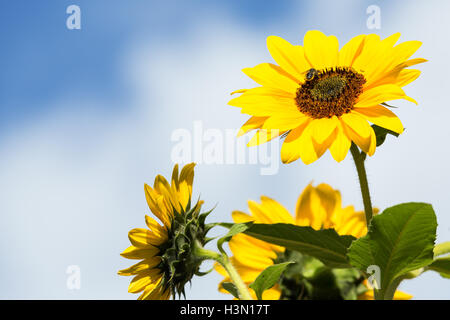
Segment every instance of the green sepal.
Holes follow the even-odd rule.
[[[382,145],[385,141],[387,135],[389,134],[394,136],[398,138],[399,134],[395,132],[379,126],[373,124],[372,127],[375,133],[376,137],[376,146],[378,147]]]
[[[200,266],[204,258],[196,256],[195,252],[197,246],[203,246],[212,239],[205,236],[209,230],[205,224],[205,220],[211,211],[201,213],[201,203],[199,199],[192,209],[190,199],[188,205],[179,212],[174,209],[174,213],[171,222],[170,228],[168,228],[168,241],[164,243],[159,247],[161,259],[161,263],[157,267],[162,270],[163,278],[160,285],[165,289],[169,289],[174,297],[184,295],[184,287],[191,280],[194,275],[200,275],[205,273],[199,271]]]

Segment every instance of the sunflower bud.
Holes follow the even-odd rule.
[[[195,274],[199,275],[199,269],[203,258],[196,255],[195,252],[196,247],[203,247],[207,241],[206,234],[209,228],[205,224],[205,219],[209,212],[204,213],[200,213],[202,202],[198,201],[193,208],[186,207],[187,212],[175,213],[170,228],[168,231],[168,241],[164,243],[159,247],[161,258],[161,262],[159,267],[163,272],[162,286],[170,288],[173,296],[177,295],[185,294],[184,289],[186,283],[190,281]]]
[[[210,212],[200,213],[203,201],[199,201],[191,208],[192,188],[195,164],[191,163],[183,167],[179,174],[177,164],[174,168],[170,185],[164,177],[158,175],[155,179],[153,188],[145,184],[145,193],[148,205],[153,214],[162,222],[163,226],[147,215],[146,222],[148,229],[138,228],[129,231],[129,238],[132,245],[121,254],[124,258],[135,259],[144,259],[138,263],[126,269],[119,271],[119,275],[131,276],[135,275],[129,286],[129,292],[134,293],[143,292],[138,299],[167,299],[185,294],[184,287],[191,280],[194,275],[200,275],[199,268],[203,258],[195,255],[195,249],[203,247],[208,240],[205,236],[210,227],[205,224],[205,219]]]

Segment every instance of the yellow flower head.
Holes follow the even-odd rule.
[[[199,201],[191,208],[191,198],[195,164],[191,163],[183,167],[180,173],[176,164],[173,170],[171,184],[162,176],[158,175],[155,179],[153,188],[145,184],[145,194],[148,205],[153,214],[162,222],[162,226],[154,219],[146,215],[145,219],[148,229],[140,228],[133,229],[127,234],[132,245],[120,254],[125,258],[143,260],[138,263],[126,269],[119,271],[119,275],[134,276],[127,290],[132,293],[142,292],[138,299],[159,300],[167,300],[172,296],[184,294],[184,286],[198,270],[201,262],[192,252],[195,241],[202,245],[206,242],[205,237],[207,230],[204,221],[208,213],[199,214],[203,201]]]
[[[353,206],[342,207],[340,192],[325,184],[321,184],[315,187],[310,184],[304,189],[297,202],[296,209],[296,217],[292,216],[286,208],[273,199],[263,196],[260,203],[253,201],[248,201],[250,215],[240,211],[233,211],[232,216],[235,223],[241,223],[251,221],[268,224],[279,223],[295,224],[301,226],[309,226],[317,230],[329,228],[334,228],[339,235],[351,235],[357,238],[364,236],[367,232],[365,220],[365,215],[363,211],[355,211]],[[244,282],[248,285],[252,283],[261,272],[269,266],[281,262],[280,257],[285,257],[285,248],[262,241],[241,233],[232,238],[229,245],[233,254],[232,261]],[[263,293],[263,299],[272,300],[289,297],[284,296],[281,288],[279,284]],[[222,283],[231,281],[221,266],[216,263],[215,270],[225,277]],[[373,292],[369,290],[359,295],[358,299],[373,299]],[[411,299],[410,295],[397,291],[394,299]],[[319,266],[323,264],[312,258],[303,258],[303,262]],[[218,289],[222,292],[226,292],[220,284]],[[249,289],[252,295],[256,298],[253,290]],[[302,292],[303,296],[298,298],[304,298],[306,292]],[[379,212],[375,208],[374,213]]]
[[[320,157],[329,149],[334,159],[339,162],[345,158],[353,141],[366,153],[373,156],[376,146],[376,139],[374,131],[369,122],[397,133],[403,133],[403,126],[399,119],[384,103],[391,100],[401,99],[416,102],[405,94],[402,88],[413,81],[420,75],[420,71],[406,68],[427,61],[423,59],[409,59],[422,43],[418,41],[408,41],[395,45],[400,36],[399,32],[383,40],[376,34],[356,36],[340,49],[337,38],[333,36],[327,36],[319,31],[308,31],[304,37],[303,46],[291,44],[280,37],[273,36],[267,37],[267,46],[277,65],[270,63],[263,63],[251,68],[246,68],[242,71],[261,86],[251,89],[238,90],[233,93],[243,93],[228,104],[241,108],[241,112],[252,116],[241,128],[239,135],[257,128],[256,133],[250,141],[249,146],[261,144],[279,136],[286,137],[281,149],[281,159],[286,164],[301,158],[305,164],[310,164]]]

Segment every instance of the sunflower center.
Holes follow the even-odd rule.
[[[296,97],[296,101],[299,111],[315,119],[326,118],[330,118],[333,116],[340,116],[351,111],[358,97],[363,91],[363,86],[366,81],[363,75],[348,67],[338,67],[330,69],[326,69],[318,71],[311,69],[308,73],[307,79],[297,90]]]

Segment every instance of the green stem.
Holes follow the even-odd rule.
[[[367,229],[369,229],[369,226],[372,219],[373,214],[373,210],[371,202],[370,193],[368,184],[367,175],[364,163],[366,156],[366,154],[358,149],[358,147],[352,142],[350,149],[352,154],[357,171],[361,190],[363,201],[366,220]],[[386,298],[380,294],[379,290],[374,290],[374,298],[377,300],[382,300]],[[390,291],[388,295],[390,295]]]
[[[450,241],[446,242],[445,242],[435,245],[434,250],[434,257],[439,257],[437,256],[443,255],[449,253],[450,253]]]
[[[398,278],[394,280],[386,290],[381,290],[379,291],[375,290],[375,292],[374,296],[376,300],[393,300],[396,291],[401,282],[406,278],[404,277],[398,277]]]
[[[195,250],[195,254],[199,257],[205,259],[209,259],[214,260],[221,264],[224,268],[230,277],[230,278],[237,289],[239,294],[239,298],[242,300],[254,300],[250,294],[246,285],[241,278],[239,274],[232,264],[230,260],[226,255],[222,255],[216,252],[202,248],[203,247],[196,246]]]
[[[253,299],[248,290],[247,286],[243,281],[234,267],[228,257],[223,255],[221,260],[217,260],[225,269],[226,270],[237,289],[239,293],[239,296],[241,300],[253,300]]]
[[[370,222],[372,218],[373,212],[370,195],[367,177],[366,171],[364,163],[366,154],[360,151],[356,145],[352,143],[350,150],[352,154],[357,171],[361,190],[363,201],[366,220],[367,227],[369,227]]]

